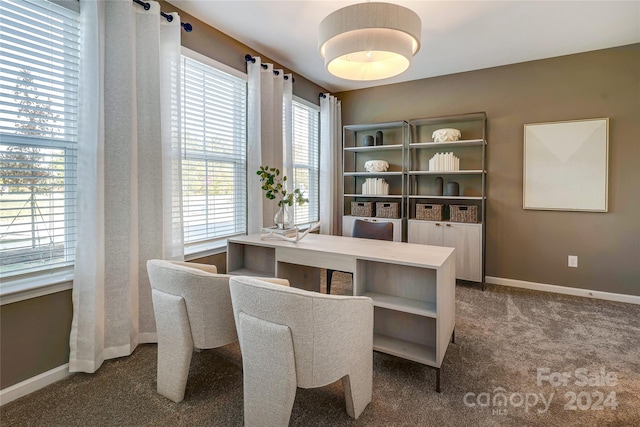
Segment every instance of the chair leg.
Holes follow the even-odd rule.
[[[369,366],[368,369],[356,368],[358,370],[343,377],[342,382],[345,395],[345,399],[346,411],[350,417],[357,419],[363,411],[372,400],[372,366]]]
[[[238,316],[240,336],[240,341],[243,363],[244,409],[244,423],[245,427],[262,426],[288,426],[295,397],[297,384],[293,348],[293,342],[290,330],[288,326],[273,323],[240,312]]]
[[[330,295],[332,277],[334,272],[334,270],[327,269],[327,276],[326,293]]]
[[[184,298],[159,291],[153,289],[152,294],[156,321],[158,340],[157,373],[157,392],[175,402],[183,401],[194,346]]]

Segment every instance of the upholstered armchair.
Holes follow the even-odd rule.
[[[308,388],[320,387],[342,379],[347,413],[356,419],[372,400],[373,326],[373,306],[371,298],[327,295],[293,288],[275,286],[259,279],[243,276],[230,277],[230,291],[243,361],[244,391],[244,426],[288,426],[297,387]]]
[[[183,400],[193,349],[210,349],[226,345],[237,340],[236,330],[229,291],[229,276],[216,273],[216,267],[211,265],[160,260],[150,260],[146,263],[151,285],[158,340],[157,392],[178,403]],[[277,283],[288,284],[285,279],[275,279]]]

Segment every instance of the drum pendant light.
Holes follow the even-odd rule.
[[[328,72],[340,78],[366,81],[383,79],[396,76],[410,67],[413,55],[420,49],[421,25],[420,17],[410,9],[389,3],[372,2],[352,5],[333,12],[322,21],[319,28],[319,48]]]

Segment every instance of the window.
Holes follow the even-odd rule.
[[[220,70],[220,65],[215,67],[210,65],[214,61],[184,49],[188,56],[182,56],[182,78],[183,152],[182,161],[184,234],[187,253],[197,251],[205,244],[231,236],[246,233],[246,227],[246,79]]]
[[[71,266],[75,258],[75,214],[79,47],[79,26],[77,13],[45,1],[19,0],[1,0],[0,5],[0,277],[3,278]]]
[[[301,206],[295,205],[295,224],[299,225],[319,221],[319,189],[318,185],[319,179],[319,107],[305,104],[294,99],[293,104],[293,140],[292,144],[293,148],[292,160],[293,164],[293,182],[294,188],[300,188],[310,202]]]

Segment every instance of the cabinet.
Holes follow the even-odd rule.
[[[470,224],[435,221],[423,221],[411,219],[408,222],[408,242],[439,246],[452,247],[456,249],[456,278],[471,281],[482,282],[482,224]]]
[[[399,241],[404,240],[405,197],[406,181],[406,142],[408,138],[408,123],[404,121],[362,125],[352,125],[343,127],[343,228],[343,235],[350,236],[356,218],[379,221],[390,221],[394,223],[394,240]],[[352,202],[370,202],[375,207],[376,202],[397,203],[398,209],[398,218],[365,217],[353,215],[352,208]],[[377,194],[363,192],[363,185],[368,179],[376,179],[383,180],[388,186],[388,194]],[[365,163],[373,160],[380,160],[385,161],[389,164],[387,171],[366,171]],[[377,142],[382,144],[376,145],[365,145],[365,140]]]
[[[456,248],[456,278],[484,283],[485,257],[486,169],[486,116],[484,112],[464,115],[409,120],[410,140],[408,146],[408,160],[406,210],[408,221],[408,242],[432,245],[441,245]],[[433,205],[438,204],[443,205],[442,218],[418,219],[416,213],[419,204]],[[476,223],[452,222],[452,205],[463,205],[462,209],[475,210]],[[451,127],[460,131],[461,136],[458,141],[434,142],[432,136],[435,130]],[[455,166],[447,165],[441,170],[433,170],[435,165],[429,161],[443,155],[458,159]],[[457,183],[458,193],[452,194],[447,192],[448,183]],[[442,193],[437,179],[442,179]]]

